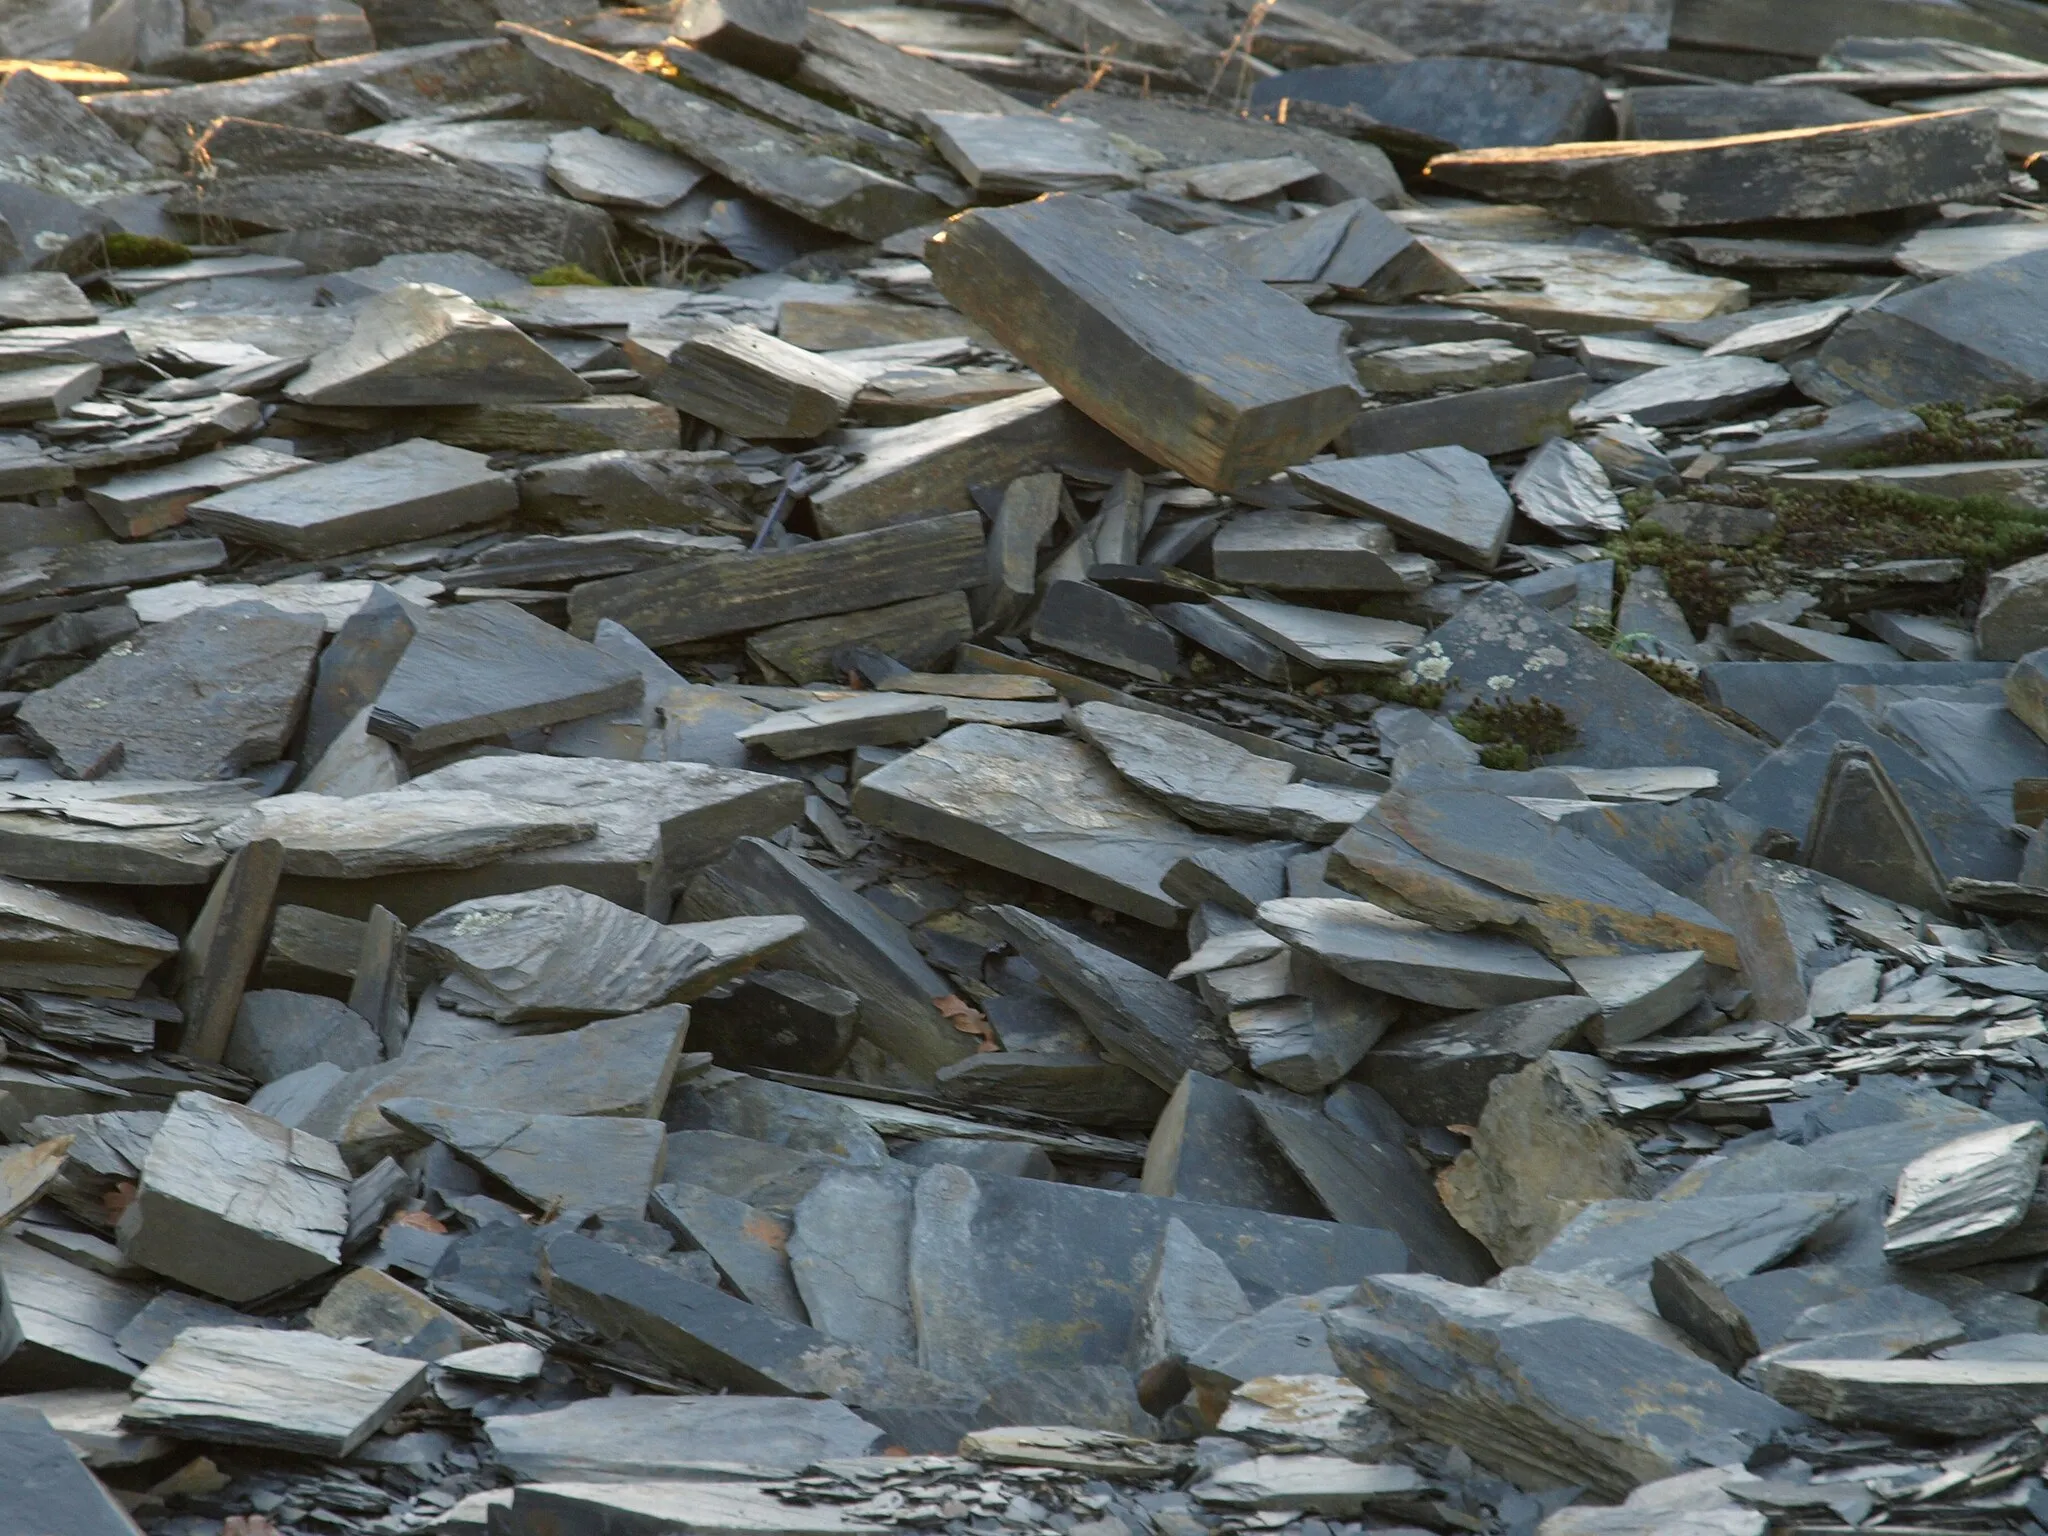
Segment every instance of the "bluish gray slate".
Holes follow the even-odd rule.
[[[2030,300],[2048,280],[2048,251],[2036,251],[1895,294],[1850,317],[1831,336],[1818,355],[1818,368],[1884,406],[1953,402],[1979,409],[2006,395],[2028,403],[2048,395],[2048,320]]]
[[[1710,662],[1701,667],[1701,679],[1709,700],[1738,714],[1781,742],[1820,713],[1842,685],[1944,685],[2003,679],[2010,665],[2002,662],[1901,662],[1889,663],[1759,662]]]
[[[909,1277],[922,1364],[943,1374],[966,1369],[988,1379],[1025,1370],[1122,1363],[1147,1274],[1169,1217],[1176,1217],[1226,1262],[1253,1305],[1409,1266],[1399,1239],[1384,1231],[1073,1185],[978,1174],[951,1165],[925,1169],[916,1188]]]
[[[1460,148],[1578,142],[1611,137],[1614,122],[1600,78],[1583,71],[1511,58],[1442,55],[1395,64],[1364,63],[1317,66],[1286,71],[1255,83],[1250,101],[1255,110],[1272,110],[1288,99],[1355,108],[1371,119]]]

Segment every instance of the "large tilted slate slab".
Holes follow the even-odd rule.
[[[369,720],[369,731],[409,752],[421,753],[601,713],[640,701],[645,685],[636,668],[568,635],[508,602],[470,603],[428,616],[378,694]]]
[[[1074,1010],[1105,1048],[1162,1089],[1172,1091],[1189,1072],[1221,1075],[1231,1070],[1232,1058],[1217,1023],[1208,1016],[1192,992],[1017,906],[990,908],[992,919],[1040,972],[1047,986]]]
[[[971,211],[950,223],[928,246],[927,259],[943,293],[1090,417],[1199,484],[1222,490],[1303,460],[1333,439],[1357,411],[1359,394],[1338,349],[1342,330],[1216,258],[1097,200],[1065,193],[1027,205]]]
[[[983,1380],[1020,1371],[1123,1364],[1136,1310],[1168,1218],[1177,1218],[1226,1262],[1253,1305],[1407,1266],[1400,1241],[1384,1231],[1218,1206],[986,1174],[942,1164],[924,1171],[918,1181],[910,1251],[910,1283],[922,1364],[943,1375]]]
[[[203,1327],[186,1330],[135,1382],[136,1400],[122,1420],[128,1427],[190,1438],[340,1458],[352,1452],[427,1385],[427,1362],[391,1357],[314,1332],[235,1327]]]
[[[1845,320],[1824,345],[1816,361],[1825,372],[1882,405],[1901,406],[1950,401],[1981,408],[1998,397],[2014,396],[2030,403],[2048,393],[2048,341],[2037,327],[2021,322],[2014,297],[2035,290],[2048,272],[2048,252],[2033,252],[1893,295]]]
[[[1160,889],[1160,881],[1177,860],[1218,845],[1220,839],[1191,829],[1124,784],[1094,749],[1072,739],[968,724],[866,776],[854,793],[854,811],[871,824],[1031,878],[1148,922],[1168,927],[1178,922],[1181,908]]]
[[[1793,1191],[1661,1201],[1598,1201],[1578,1213],[1529,1263],[1537,1270],[1584,1275],[1628,1293],[1641,1304],[1649,1306],[1651,1266],[1660,1255],[1678,1252],[1716,1282],[1736,1279],[1780,1262],[1852,1202],[1849,1196],[1821,1192]]]
[[[1398,996],[1451,1008],[1488,1008],[1572,991],[1570,978],[1529,945],[1484,934],[1443,932],[1365,902],[1325,897],[1281,898],[1260,905],[1257,918],[1261,925],[1356,983]]]
[[[1946,1438],[1991,1434],[2023,1424],[2048,1406],[2048,1361],[2021,1359],[1917,1359],[1871,1360],[1818,1358],[1768,1363],[1761,1372],[1764,1387],[1782,1402],[1828,1422]]]
[[[1698,1467],[1738,1463],[1774,1435],[1796,1429],[1804,1419],[1713,1368],[1621,1328],[1541,1306],[1507,1293],[1463,1287],[1431,1276],[1379,1274],[1360,1284],[1355,1305],[1332,1312],[1327,1320],[1332,1351],[1347,1374],[1413,1431],[1463,1447],[1477,1460],[1535,1489],[1574,1483],[1616,1500],[1640,1484]]]
[[[1408,669],[1416,678],[1448,684],[1444,708],[1454,714],[1480,699],[1542,699],[1563,709],[1580,734],[1577,745],[1551,755],[1549,762],[1620,768],[1662,763],[1698,764],[1718,770],[1724,791],[1738,784],[1769,750],[1760,740],[1671,694],[1594,643],[1499,586],[1483,589],[1413,651]]]
[[[504,317],[488,312],[468,296],[435,284],[405,283],[366,302],[357,312],[349,341],[317,356],[287,391],[292,399],[313,405],[393,407],[498,404],[516,401],[566,401],[587,398],[591,387]]]
[[[1482,150],[1437,157],[1427,169],[1431,180],[1503,201],[1537,203],[1569,217],[1667,229],[1744,223],[1753,220],[1842,217],[1992,195],[2004,183],[2005,167],[1994,114],[1964,111],[1853,124],[1689,141],[1640,141]]]
[[[650,647],[663,647],[979,586],[984,576],[984,543],[978,514],[953,513],[818,541],[794,550],[682,560],[642,572],[585,583],[571,591],[571,631],[587,637],[607,617],[623,625]]]
[[[613,1481],[639,1478],[687,1480],[726,1469],[743,1468],[745,1476],[792,1474],[819,1460],[867,1455],[879,1450],[884,1438],[876,1427],[831,1399],[731,1396],[665,1398],[636,1396],[586,1399],[535,1413],[506,1413],[487,1418],[484,1427],[496,1458],[525,1481]]]
[[[230,1302],[247,1301],[324,1273],[338,1264],[348,1213],[348,1172],[333,1145],[209,1094],[181,1093],[152,1139],[135,1198],[117,1227],[122,1250],[131,1261]]]
[[[1424,448],[1415,452],[1350,458],[1304,466],[1290,471],[1290,479],[1311,496],[1352,513],[1382,519],[1415,544],[1483,570],[1491,570],[1499,558],[1513,518],[1513,501],[1479,454],[1463,447]]]
[[[187,513],[193,525],[298,558],[316,559],[438,535],[488,522],[515,509],[519,500],[512,477],[491,470],[485,455],[420,438],[207,497],[192,504]]]
[[[71,778],[94,778],[111,773],[133,778],[205,780],[230,777],[282,757],[310,687],[313,662],[324,634],[320,621],[256,604],[236,604],[156,625],[55,686],[31,694],[16,716],[20,729]]]

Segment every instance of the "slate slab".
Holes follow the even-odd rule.
[[[1601,139],[1611,133],[1613,120],[1598,78],[1580,71],[1522,59],[1448,56],[1400,63],[1357,63],[1288,70],[1257,83],[1252,91],[1252,107],[1269,116],[1281,101],[1300,100],[1356,109],[1370,118],[1459,149],[1509,145],[1545,145]]]
[[[349,341],[315,356],[308,368],[287,389],[288,398],[312,405],[402,407],[580,400],[591,394],[590,386],[507,319],[487,311],[472,298],[434,283],[403,283],[360,305]]]
[[[682,1480],[744,1467],[746,1476],[796,1473],[815,1462],[874,1454],[883,1442],[881,1431],[833,1400],[771,1397],[589,1398],[535,1413],[506,1413],[486,1418],[484,1428],[496,1457],[524,1480],[534,1482],[625,1482],[637,1479]]]
[[[562,1216],[641,1219],[647,1207],[648,1194],[662,1172],[665,1128],[659,1120],[598,1116],[548,1115],[437,1103],[425,1099],[396,1098],[384,1100],[380,1112],[403,1128],[441,1143],[506,1185],[552,1219]]]
[[[440,534],[487,523],[515,509],[519,498],[511,477],[488,469],[486,456],[421,438],[200,499],[187,509],[194,525],[297,558],[318,559]]]
[[[1329,1314],[1330,1345],[1346,1373],[1411,1429],[1462,1446],[1477,1460],[1537,1488],[1565,1479],[1617,1499],[1638,1485],[1698,1466],[1740,1462],[1759,1444],[1799,1426],[1802,1418],[1714,1369],[1626,1331],[1496,1292],[1461,1287],[1432,1276],[1377,1275],[1360,1283],[1355,1304]]]
[[[1525,1001],[1571,990],[1568,976],[1527,945],[1483,934],[1442,932],[1364,901],[1322,897],[1289,897],[1261,904],[1257,913],[1260,924],[1360,985],[1439,1006],[1480,1008]]]
[[[924,1170],[918,1180],[910,1253],[910,1283],[922,1364],[944,1375],[977,1380],[1021,1370],[1122,1363],[1142,1286],[1169,1216],[1176,1217],[1228,1264],[1249,1299],[1260,1305],[1300,1289],[1402,1266],[1406,1257],[1398,1241],[1383,1231],[1027,1179],[1010,1179],[943,1165]]]
[[[2048,252],[2034,252],[1940,280],[1882,300],[1844,321],[1822,348],[1816,362],[1825,372],[1881,405],[1898,407],[1952,400],[1980,409],[1994,397],[2013,396],[2032,402],[2048,389],[2048,357],[2042,336],[2029,326],[2009,324],[2011,295],[2029,287],[2048,271]]]
[[[140,778],[199,780],[227,778],[282,757],[305,700],[324,630],[319,621],[254,604],[237,604],[157,625],[83,670],[25,700],[17,715],[18,726],[72,778],[92,778],[111,773]],[[179,710],[165,712],[161,703],[172,696],[181,700]]]
[[[1357,391],[1338,353],[1339,330],[1230,266],[1096,200],[1065,193],[1037,203],[1000,210],[979,209],[952,223],[928,247],[927,258],[942,292],[1083,411],[1125,441],[1214,490],[1268,474],[1323,447],[1356,413]],[[1083,333],[1091,338],[1085,358],[1071,346]]]
[[[1292,483],[1314,498],[1354,514],[1380,518],[1418,545],[1483,570],[1491,570],[1499,558],[1513,515],[1513,502],[1477,452],[1453,446],[1322,462],[1290,470]]]

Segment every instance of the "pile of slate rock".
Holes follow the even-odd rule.
[[[0,1536],[1227,1536],[1709,1536],[2048,1533],[2048,190],[2048,3],[2007,0],[970,0],[817,11],[787,0],[0,0]]]

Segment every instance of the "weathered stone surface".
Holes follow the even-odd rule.
[[[1575,422],[1594,423],[1627,416],[1646,426],[1673,426],[1741,415],[1785,389],[1791,377],[1780,365],[1751,357],[1716,357],[1651,369],[1588,397],[1572,409]]]
[[[838,1508],[793,1508],[753,1483],[651,1480],[620,1483],[594,1482],[534,1483],[514,1490],[509,1508],[522,1531],[544,1528],[567,1533],[640,1532],[685,1528],[714,1536],[870,1536],[887,1528],[851,1517]]]
[[[178,1000],[186,1024],[180,1043],[186,1053],[202,1061],[220,1061],[236,1022],[237,1011],[273,909],[282,868],[282,847],[273,841],[260,839],[244,844],[227,860],[186,936],[180,955]]]
[[[745,1475],[793,1475],[816,1461],[865,1456],[879,1449],[882,1433],[843,1405],[828,1399],[726,1396],[707,1397],[587,1399],[536,1413],[502,1413],[484,1421],[495,1457],[525,1481],[626,1482],[638,1479],[684,1480],[745,1468]]]
[[[1705,997],[1706,959],[1700,950],[1660,954],[1581,957],[1562,962],[1576,984],[1598,1006],[1598,1013],[1585,1024],[1587,1038],[1600,1050],[1652,1035],[1681,1017]]]
[[[1283,100],[1297,100],[1353,108],[1373,119],[1458,149],[1579,142],[1603,138],[1613,121],[1598,78],[1575,70],[1518,59],[1450,56],[1395,63],[1360,63],[1291,70],[1259,82],[1251,92],[1254,108],[1274,109]]]
[[[1253,1309],[1242,1288],[1221,1257],[1209,1248],[1180,1219],[1169,1218],[1162,1232],[1137,1305],[1130,1346],[1130,1363],[1141,1375],[1140,1395],[1155,1401],[1155,1412],[1187,1393],[1186,1359],[1225,1326],[1249,1315]]]
[[[828,1335],[880,1355],[915,1360],[916,1337],[911,1315],[908,1269],[913,1177],[887,1165],[875,1168],[847,1168],[828,1171],[794,1208],[794,1228],[786,1248],[792,1277],[813,1325]]]
[[[149,468],[118,475],[87,492],[87,501],[115,533],[127,537],[140,537],[184,522],[191,502],[219,492],[310,467],[310,462],[294,455],[252,445],[229,445],[168,466]]]
[[[1130,217],[1089,199],[1063,195],[1021,208],[972,211],[934,238],[926,254],[943,292],[1087,414],[1125,440],[1202,484],[1219,490],[1299,461],[1328,443],[1356,412],[1357,391],[1337,353],[1338,331],[1243,274]],[[1084,333],[1092,339],[1085,359],[1067,346]]]
[[[158,625],[75,675],[30,697],[16,715],[20,728],[72,778],[93,778],[111,773],[139,778],[202,780],[228,778],[282,756],[307,694],[324,627],[317,621],[256,605],[235,605]],[[175,712],[161,708],[170,696],[182,701]]]
[[[410,870],[483,863],[523,849],[574,842],[595,832],[595,822],[585,814],[473,792],[411,792],[402,788],[346,799],[300,792],[260,802],[217,834],[229,846],[269,839],[284,846],[283,866],[288,874],[340,879],[362,879]]]
[[[928,192],[851,162],[812,152],[807,142],[767,123],[633,70],[604,54],[525,27],[507,27],[552,86],[607,119],[621,113],[641,125],[662,145],[718,173],[750,194],[813,223],[859,240],[876,240],[944,215],[945,206]]]
[[[380,1270],[354,1269],[332,1287],[307,1319],[314,1331],[336,1339],[367,1344],[381,1354],[411,1360],[435,1360],[485,1342],[482,1335],[423,1294]]]
[[[1523,1070],[1495,1081],[1470,1146],[1445,1174],[1439,1184],[1452,1217],[1481,1240],[1502,1264],[1528,1263],[1586,1205],[1600,1200],[1639,1199],[1648,1195],[1652,1176],[1630,1139],[1615,1123],[1592,1058],[1554,1051]]]
[[[152,924],[109,907],[12,880],[0,879],[0,986],[94,996],[132,997],[157,965],[179,952],[176,936]]]
[[[866,822],[1019,873],[1157,925],[1177,922],[1180,908],[1158,886],[1175,860],[1210,846],[1214,840],[1167,817],[1117,780],[1094,750],[1071,740],[968,724],[864,777],[854,793],[854,809]]]
[[[1259,1123],[1248,1092],[1218,1078],[1191,1071],[1182,1077],[1156,1121],[1147,1144],[1140,1189],[1148,1195],[1315,1218],[1327,1215],[1326,1209],[1286,1161]]]
[[[1584,1207],[1528,1262],[1536,1271],[1582,1274],[1624,1292],[1640,1304],[1650,1303],[1653,1262],[1666,1255],[1678,1254],[1718,1284],[1732,1281],[1782,1262],[1851,1203],[1848,1195],[1802,1191],[1660,1200],[1599,1200]]]
[[[1388,672],[1397,668],[1424,633],[1419,627],[1408,623],[1248,597],[1217,598],[1209,605],[1257,637],[1309,667],[1332,672]]]
[[[1994,116],[1963,112],[1701,140],[1497,149],[1439,156],[1428,167],[1432,179],[1501,200],[1538,203],[1568,216],[1668,229],[1735,224],[1761,219],[1842,217],[1978,195],[1996,184],[2004,171]]]
[[[75,1531],[80,1536],[132,1536],[136,1526],[111,1492],[86,1468],[70,1440],[50,1421],[63,1415],[35,1401],[19,1400],[0,1405],[0,1467],[5,1467],[10,1496],[9,1520],[24,1532],[40,1529]]]
[[[332,997],[274,989],[244,992],[222,1060],[229,1066],[254,1078],[258,1083],[268,1083],[325,1061],[348,1072],[371,1066],[384,1056],[377,1034],[366,1019]]]
[[[207,1094],[181,1093],[151,1141],[134,1202],[122,1216],[118,1230],[122,1251],[134,1262],[228,1301],[247,1301],[328,1271],[340,1261],[340,1239],[346,1226],[347,1171],[332,1145]]]
[[[1430,1276],[1378,1275],[1361,1283],[1353,1306],[1338,1309],[1328,1318],[1332,1349],[1346,1373],[1411,1429],[1462,1446],[1476,1459],[1537,1488],[1568,1480],[1614,1498],[1645,1482],[1698,1466],[1740,1462],[1759,1444],[1800,1424],[1799,1417],[1715,1370],[1612,1325],[1590,1321],[1497,1292],[1469,1289]]]
[[[865,745],[918,744],[946,729],[945,705],[914,697],[869,692],[787,710],[735,733],[740,742],[786,760],[848,750]]]
[[[1171,1216],[1223,1259],[1255,1305],[1312,1286],[1400,1265],[1401,1245],[1386,1232],[1189,1202],[1174,1202],[1031,1179],[1010,1179],[939,1165],[919,1175],[910,1248],[910,1282],[921,1364],[955,1379],[986,1379],[1018,1371],[1123,1362],[1146,1273]]]
[[[316,1333],[237,1327],[187,1329],[135,1382],[136,1401],[123,1417],[127,1426],[175,1435],[331,1457],[345,1457],[409,1402],[427,1383],[427,1362],[394,1358]]]
[[[1342,1456],[1303,1455],[1259,1456],[1223,1467],[1192,1487],[1189,1492],[1201,1503],[1226,1509],[1302,1511],[1332,1517],[1357,1517],[1376,1507],[1400,1507],[1427,1488],[1422,1473],[1399,1463],[1361,1463]]]
[[[2043,1152],[2048,1149],[2048,1128],[2035,1120],[1957,1138],[1911,1161],[1900,1174],[1892,1206],[1885,1222],[1885,1254],[1903,1262],[1949,1259],[1991,1246],[2026,1217],[2038,1180]]]
[[[1137,603],[1089,582],[1060,579],[1049,584],[1030,628],[1033,642],[1156,682],[1170,682],[1181,674],[1179,646],[1174,633]]]
[[[860,377],[843,367],[747,325],[708,329],[686,339],[669,354],[668,365],[651,385],[655,397],[694,417],[749,439],[817,437],[837,424],[861,389]]]
[[[1399,552],[1389,529],[1374,521],[1291,509],[1235,513],[1215,535],[1210,550],[1218,579],[1281,591],[1401,592],[1422,589],[1435,572],[1433,561]]]
[[[1762,1372],[1764,1388],[1789,1406],[1832,1423],[1882,1428],[1945,1438],[1996,1433],[2032,1418],[2048,1398],[2048,1362],[2033,1360],[1874,1360],[1821,1358],[1774,1362]]]
[[[1352,513],[1382,519],[1417,544],[1483,570],[1491,570],[1501,553],[1513,515],[1513,502],[1477,453],[1458,446],[1337,460],[1293,469],[1289,478],[1312,497]]]
[[[439,1103],[424,1099],[391,1098],[379,1105],[385,1117],[407,1130],[441,1143],[550,1216],[642,1218],[649,1194],[662,1172],[665,1128],[659,1120],[598,1116],[548,1115]]]
[[[466,296],[431,283],[401,284],[363,304],[348,342],[318,355],[288,389],[290,398],[312,405],[443,406],[583,399],[591,388],[508,320],[490,313]]]
[[[1361,196],[1290,222],[1250,232],[1219,249],[1223,259],[1263,282],[1336,289],[1374,303],[1391,303],[1418,295],[1457,292],[1466,281],[1412,235]],[[1368,388],[1378,388],[1360,372]]]
[[[536,1114],[602,1115],[644,1119],[660,1116],[678,1069],[688,1009],[672,1005],[643,1014],[596,1022],[565,1034],[447,1042],[409,1041],[405,1054],[385,1067],[351,1075],[335,1085],[303,1124],[331,1135],[357,1166],[367,1166],[408,1140],[379,1112],[384,1101],[425,1096],[469,1106]]]
[[[1822,370],[1883,406],[1906,406],[1951,400],[1979,409],[1997,397],[2012,396],[2032,402],[2048,390],[2048,360],[2037,332],[2011,322],[2010,295],[2030,287],[2048,267],[2048,251],[2014,258],[1891,296],[1845,320],[1822,348],[1817,361]]]
[[[511,477],[489,470],[485,456],[424,439],[413,440],[204,498],[189,505],[188,516],[195,525],[300,558],[320,558],[437,535],[491,521],[514,509],[519,499]]]
[[[693,1248],[708,1254],[725,1283],[745,1300],[778,1317],[806,1327],[812,1322],[794,1283],[787,1246],[791,1230],[788,1218],[759,1210],[735,1198],[685,1182],[664,1184],[655,1193],[651,1208],[655,1218]]]

